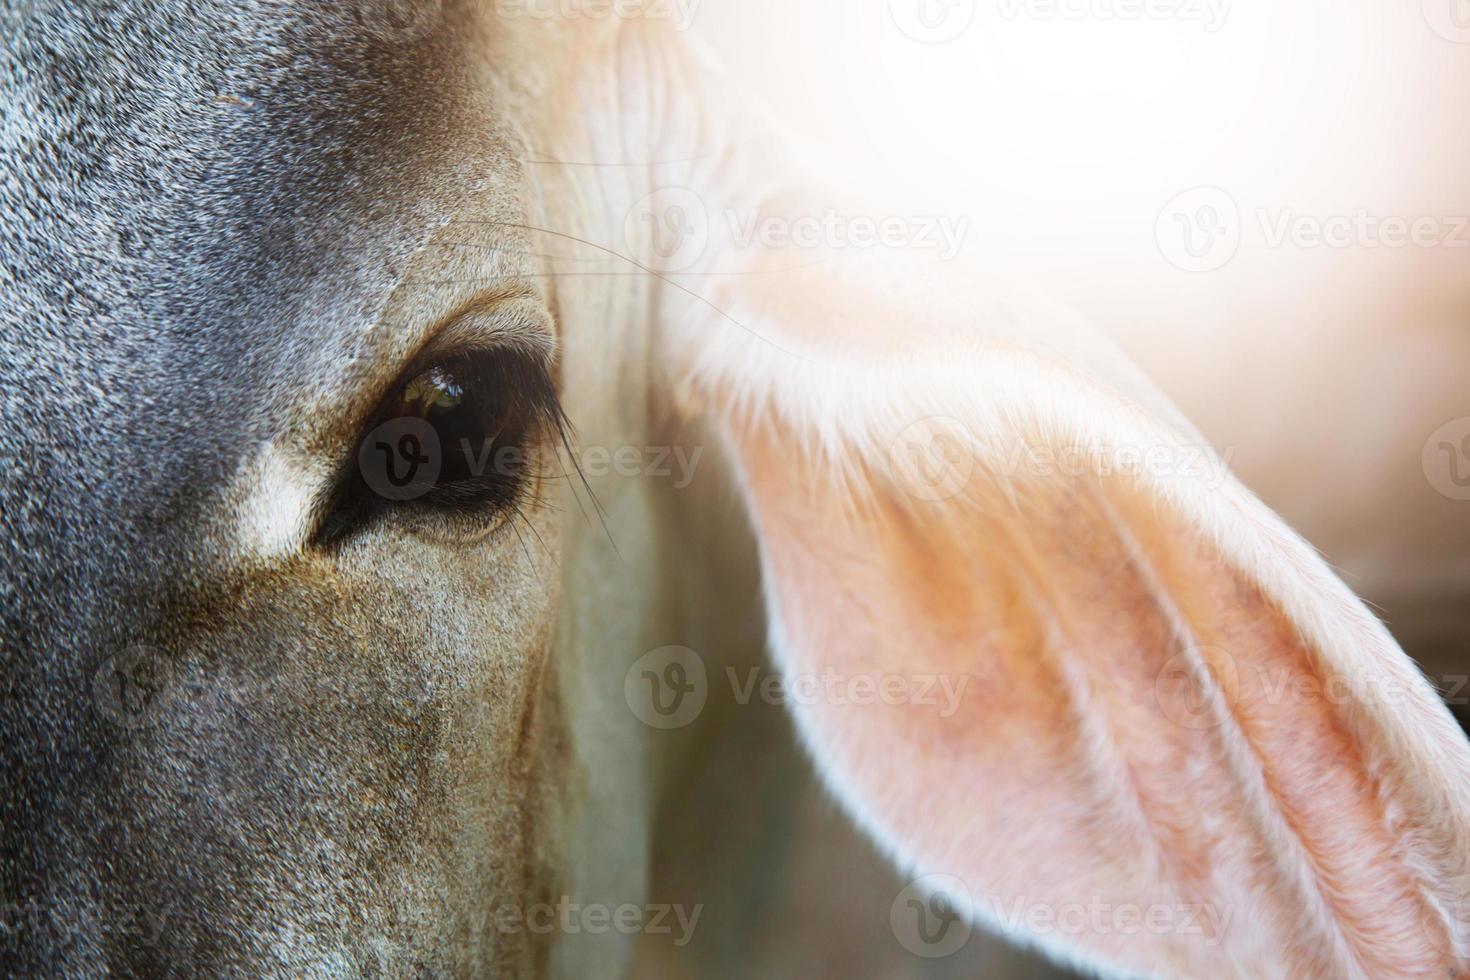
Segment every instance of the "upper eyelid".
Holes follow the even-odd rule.
[[[356,449],[357,441],[395,392],[419,373],[439,361],[459,356],[493,353],[497,351],[516,352],[532,356],[551,374],[558,352],[552,319],[539,294],[527,287],[513,284],[491,293],[483,293],[442,318],[424,333],[424,338],[409,356],[399,361],[392,374],[368,388],[360,389],[329,428],[319,430],[298,444],[305,455],[325,462],[324,472],[337,472]]]
[[[550,316],[537,297],[526,295],[482,298],[456,312],[431,336],[399,374],[398,378],[407,378],[441,359],[470,353],[507,350],[529,355],[549,367],[557,357],[557,346]]]
[[[512,286],[491,294],[482,294],[441,319],[437,325],[425,333],[425,338],[414,352],[399,364],[393,374],[357,399],[349,422],[340,433],[340,440],[351,442],[376,415],[381,405],[402,385],[437,362],[453,357],[500,351],[518,352],[532,356],[548,368],[555,362],[557,347],[551,318],[537,293]]]
[[[513,293],[479,298],[456,311],[435,327],[414,355],[401,365],[389,384],[379,387],[365,404],[353,412],[354,421],[332,455],[337,457],[328,471],[335,474],[323,484],[311,511],[309,540],[318,541],[331,516],[340,490],[348,483],[361,437],[382,419],[384,410],[392,407],[394,399],[411,380],[434,365],[459,358],[505,354],[534,360],[536,368],[551,386],[543,403],[536,405],[537,417],[552,420],[552,428],[565,440],[567,428],[554,387],[557,347],[550,314],[535,294]]]

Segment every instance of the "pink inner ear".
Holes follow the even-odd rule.
[[[833,498],[841,493],[783,441],[746,436],[740,447],[774,614],[776,655],[789,680],[802,676],[904,678],[911,696],[901,704],[801,703],[793,708],[819,765],[842,800],[897,854],[922,872],[954,874],[967,883],[980,918],[1092,963],[1175,976],[1454,976],[1453,877],[1464,857],[1432,852],[1433,832],[1413,805],[1427,796],[1412,765],[1403,761],[1279,607],[1161,498],[1130,482],[1030,477],[947,501],[875,499],[847,508]],[[1412,730],[1415,713],[1436,710],[1413,691],[1382,692],[1399,698]],[[930,703],[917,694],[925,678],[935,678]],[[1152,914],[1135,929],[1129,905]]]

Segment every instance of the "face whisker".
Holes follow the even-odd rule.
[[[581,237],[524,223],[496,221],[492,219],[464,219],[466,223],[479,223],[540,233],[581,244],[622,260],[664,283],[680,291],[713,311],[751,336],[784,354],[803,361],[808,359],[786,349],[732,316],[712,301],[698,293],[677,282],[668,275],[648,267],[634,259],[606,246]]]
[[[598,259],[588,258],[525,250],[487,243],[466,241],[444,241],[435,243],[435,246],[445,246],[480,250],[490,252],[504,252],[514,255],[574,262],[607,261],[616,261],[610,258]]]

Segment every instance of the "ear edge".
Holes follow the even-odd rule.
[[[732,385],[720,370],[695,370],[690,376],[704,403],[723,418],[736,457],[742,440],[773,437],[793,440],[818,460],[805,476],[817,483],[845,488],[859,511],[864,501],[897,499],[908,512],[941,512],[947,520],[963,522],[973,510],[993,507],[1006,498],[1005,449],[1042,445],[1058,453],[1082,448],[1095,473],[1104,473],[1120,447],[1200,447],[1185,434],[1153,420],[1146,410],[1063,364],[1005,345],[980,345],[960,363],[936,364],[915,361],[897,367],[788,362]],[[1428,786],[1408,804],[1434,829],[1415,849],[1438,853],[1425,877],[1449,877],[1438,891],[1452,895],[1465,888],[1464,856],[1470,848],[1470,752],[1447,710],[1424,679],[1408,662],[1384,628],[1300,538],[1232,478],[1211,487],[1196,479],[1160,479],[1113,465],[1122,476],[1096,478],[1129,480],[1198,528],[1235,570],[1257,584],[1299,631],[1323,672],[1355,679],[1354,728],[1389,740],[1388,757],[1409,760]],[[883,456],[907,419],[939,416],[961,422],[981,477],[954,499],[938,505],[896,492],[892,470]],[[861,826],[904,866],[920,869],[923,863],[866,811],[860,794],[823,759],[817,736],[799,715],[803,735],[826,778]],[[1416,720],[1430,731],[1413,731],[1363,689],[1389,679],[1407,687],[1417,704]],[[1467,930],[1442,909],[1431,888],[1425,903],[1440,912],[1458,959],[1466,958]],[[767,594],[773,647],[779,651],[787,636],[768,567]],[[875,404],[872,392],[886,390],[895,398]],[[760,509],[747,484],[747,506]],[[805,387],[806,394],[792,399],[785,393]]]

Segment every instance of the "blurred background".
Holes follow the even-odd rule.
[[[1470,4],[1463,0],[1353,0],[682,0],[693,31],[726,62],[731,84],[764,101],[773,129],[801,132],[834,182],[861,189],[873,212],[967,219],[959,260],[995,282],[1030,284],[1077,307],[1114,338],[1183,409],[1246,482],[1324,553],[1445,691],[1463,724],[1470,691],[1470,203]],[[793,753],[780,792],[747,786],[712,812],[682,815],[678,835],[661,837],[664,892],[698,889],[691,868],[716,875],[762,920],[764,940],[751,944],[748,924],[711,915],[695,943],[711,953],[745,941],[749,977],[1028,977],[1069,975],[976,932],[955,954],[929,959],[904,950],[889,926],[890,908],[905,885],[809,783],[808,765]],[[784,716],[777,712],[731,739],[731,766],[753,753],[790,752]],[[699,975],[700,951],[649,951],[649,975]],[[760,832],[774,880],[737,861]],[[835,947],[802,937],[843,935]]]

